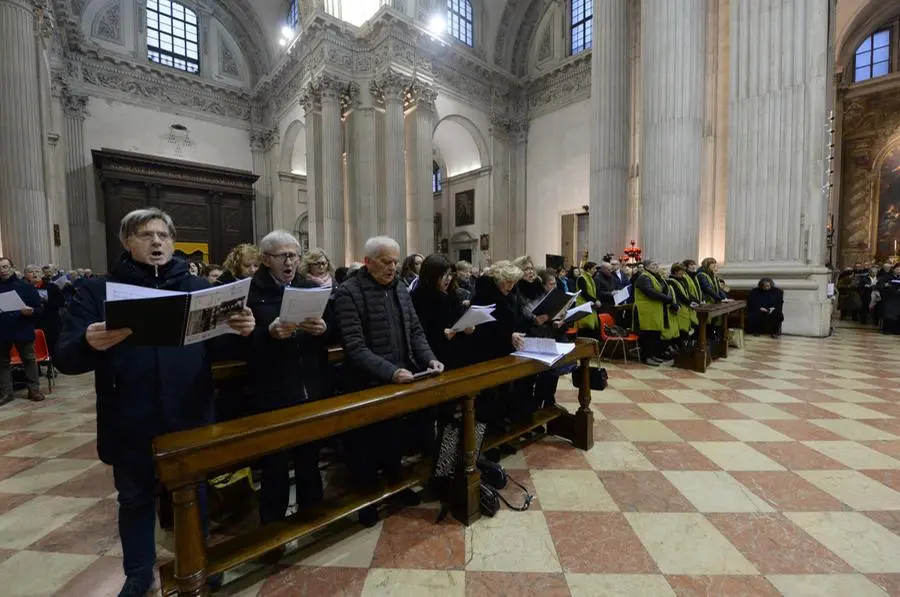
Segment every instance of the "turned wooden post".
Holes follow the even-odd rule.
[[[481,517],[480,504],[480,473],[476,467],[477,453],[475,407],[475,395],[465,396],[462,402],[462,437],[460,443],[461,454],[459,469],[455,479],[454,497],[452,507],[452,511],[454,518],[466,525],[472,524]]]
[[[707,336],[709,317],[706,312],[700,311],[698,314],[699,318],[697,346],[694,351],[694,370],[702,373],[706,371],[708,356],[708,338]]]
[[[179,597],[204,597],[208,595],[206,562],[206,542],[203,531],[203,524],[198,492],[199,484],[192,484],[172,490],[172,496],[174,515],[174,529],[176,545],[175,554],[175,583]]]
[[[591,370],[590,365],[591,361],[590,357],[580,359],[580,375],[578,395],[579,407],[574,416],[574,434],[572,439],[574,446],[582,450],[588,450],[592,448],[594,443],[593,435],[594,415],[590,408],[591,398],[590,376]]]

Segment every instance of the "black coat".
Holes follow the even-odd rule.
[[[779,288],[774,287],[768,290],[764,290],[758,287],[751,290],[747,303],[747,309],[746,313],[748,326],[751,330],[756,330],[760,329],[765,318],[773,319],[778,322],[783,321],[783,291]],[[759,309],[767,309],[774,308],[774,311],[769,315],[763,315]]]
[[[28,342],[33,341],[35,336],[34,332],[35,326],[43,312],[43,305],[39,294],[34,286],[13,274],[7,281],[0,281],[0,293],[16,291],[23,302],[34,310],[32,315],[24,315],[17,311],[0,313],[0,342]]]
[[[61,373],[75,375],[94,371],[97,403],[98,454],[106,464],[149,465],[152,461],[152,440],[155,436],[213,423],[214,417],[213,389],[210,351],[218,339],[181,347],[134,346],[128,340],[103,352],[96,351],[87,344],[85,334],[89,324],[103,321],[107,280],[122,283],[174,291],[194,291],[210,287],[206,279],[189,275],[187,263],[176,258],[160,268],[157,275],[152,267],[134,261],[127,255],[114,265],[107,278],[94,277],[84,283],[78,291],[64,319],[55,362]]]
[[[418,285],[411,293],[412,302],[430,347],[439,361],[443,363],[447,369],[462,367],[470,363],[471,340],[469,336],[461,332],[455,335],[451,341],[447,339],[444,330],[452,327],[465,311],[457,294],[442,293],[422,285]]]
[[[886,320],[900,319],[900,276],[891,276],[882,277],[877,287],[881,297],[881,317]]]
[[[610,305],[614,304],[613,293],[621,287],[618,279],[615,275],[611,273],[607,275],[601,271],[598,271],[594,278],[597,296],[601,303]]]
[[[313,336],[299,332],[292,338],[280,340],[271,337],[268,327],[279,316],[284,292],[284,288],[274,280],[268,268],[261,266],[251,281],[248,304],[256,320],[256,327],[249,339],[250,349],[247,360],[250,373],[253,411],[264,412],[295,405],[308,400],[316,400],[332,395],[331,371],[328,362],[327,346],[329,334]],[[317,288],[317,284],[296,277],[290,286],[300,288]],[[330,329],[330,314],[326,311],[324,318]]]
[[[477,280],[473,304],[482,306],[494,304],[496,308],[492,314],[496,321],[478,325],[472,337],[473,347],[473,363],[505,356],[514,352],[511,336],[515,332],[526,333],[534,324],[534,318],[525,314],[520,301],[520,295],[515,291],[503,296],[492,277],[484,275]]]
[[[391,383],[395,371],[403,367],[389,361],[393,351],[392,343],[394,335],[389,327],[388,300],[398,301],[407,351],[406,360],[413,366],[415,372],[427,369],[429,362],[437,359],[429,346],[406,286],[396,279],[386,287],[382,286],[369,275],[365,267],[338,287],[334,294],[335,314],[338,322],[345,359],[341,378],[342,386],[347,391]]]
[[[45,290],[47,295],[46,302],[42,298],[43,310],[42,314],[35,318],[35,327],[39,329],[44,330],[47,334],[48,338],[55,338],[61,324],[60,311],[65,305],[65,298],[61,289],[49,279],[44,279],[41,287],[37,290]]]

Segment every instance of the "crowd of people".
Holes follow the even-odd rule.
[[[885,334],[900,334],[900,261],[865,266],[860,264],[839,273],[836,285],[838,294],[838,308],[841,320],[850,319],[864,325],[873,325],[878,328]]]

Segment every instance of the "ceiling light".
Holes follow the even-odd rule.
[[[282,29],[281,31],[283,38],[289,39],[293,37],[294,33],[293,29],[285,24]]]
[[[435,14],[430,20],[428,24],[428,29],[433,33],[437,35],[441,34],[446,33],[447,29],[447,23],[443,16],[439,14]]]
[[[281,38],[279,41],[279,45],[283,47],[287,45],[287,41],[285,38]]]

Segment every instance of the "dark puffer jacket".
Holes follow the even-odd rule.
[[[85,334],[89,324],[103,321],[107,280],[122,283],[174,291],[194,291],[209,287],[207,280],[189,275],[186,262],[176,258],[154,272],[153,268],[124,256],[114,266],[107,278],[95,277],[86,281],[76,294],[64,319],[55,362],[61,372],[73,375],[94,371],[97,400],[98,453],[103,462],[114,465],[149,465],[152,461],[152,438],[158,435],[212,423],[214,419],[213,389],[209,349],[218,339],[182,347],[134,346],[128,340],[103,352],[96,351],[87,344]]]
[[[13,274],[7,281],[0,281],[0,293],[16,291],[23,302],[34,310],[33,315],[24,315],[17,311],[0,313],[0,342],[29,342],[34,340],[35,336],[34,329],[43,312],[43,306],[39,294],[34,286]]]
[[[413,372],[425,370],[431,360],[437,360],[429,345],[405,285],[399,284],[396,278],[386,287],[381,285],[363,268],[354,276],[342,284],[335,293],[335,315],[338,321],[345,358],[342,374],[342,387],[347,391],[390,383],[395,371],[402,367],[390,361],[394,348],[392,344],[395,336],[390,327],[389,300],[398,300],[406,349],[405,359],[413,368]]]
[[[481,276],[476,283],[476,288],[472,304],[481,306],[496,305],[492,314],[496,321],[477,326],[472,338],[474,358],[473,363],[506,356],[514,352],[511,335],[515,332],[525,333],[535,325],[534,318],[524,312],[519,294],[515,290],[504,296],[491,276]]]

